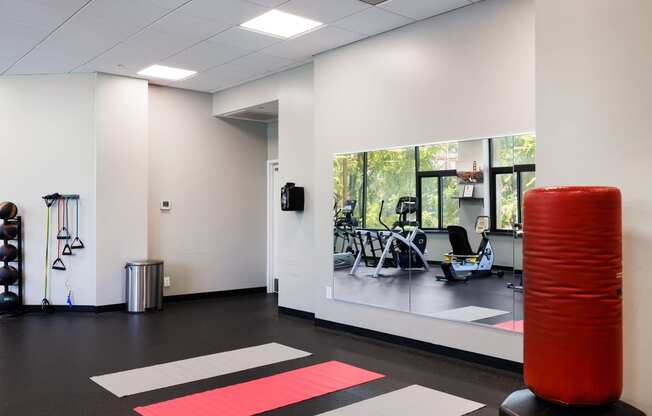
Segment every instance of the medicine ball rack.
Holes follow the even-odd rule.
[[[12,260],[3,259],[4,266],[8,267],[10,263],[14,263],[17,271],[17,280],[11,285],[4,285],[4,292],[9,292],[9,288],[13,287],[17,288],[17,301],[10,307],[0,309],[0,315],[10,315],[15,316],[23,312],[23,308],[24,304],[23,299],[23,225],[21,216],[14,217],[16,218],[3,220],[6,225],[11,224],[17,226],[17,233],[15,238],[3,240],[5,245],[10,243],[11,241],[15,242],[16,248],[16,257]]]

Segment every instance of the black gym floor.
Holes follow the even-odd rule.
[[[447,310],[470,306],[475,306],[506,311],[510,313],[479,320],[474,322],[491,325],[507,321],[523,319],[523,295],[507,287],[508,283],[519,283],[512,272],[505,272],[502,277],[495,276],[470,279],[465,283],[453,283],[437,280],[435,276],[443,274],[436,264],[427,271],[417,271],[407,272],[396,269],[382,269],[382,274],[377,278],[372,277],[373,269],[361,266],[355,276],[351,276],[348,270],[334,270],[334,298],[341,300],[426,315],[432,315]]]
[[[277,313],[276,296],[259,294],[171,304],[166,304],[163,312],[141,315],[132,315],[120,312],[96,314],[86,313],[58,313],[50,316],[32,315],[0,320],[0,415],[94,416],[135,415],[134,407],[241,382],[333,359],[385,374],[386,378],[346,390],[266,413],[270,415],[313,415],[413,384],[419,384],[487,404],[474,415],[496,415],[498,406],[511,391],[522,387],[521,375],[315,326],[311,320]],[[312,352],[314,356],[123,398],[117,398],[88,379],[92,376],[261,344],[275,342]]]

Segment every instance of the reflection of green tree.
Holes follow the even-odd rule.
[[[419,171],[455,170],[458,157],[459,143],[443,143],[439,144],[428,145],[419,147]],[[422,226],[425,228],[439,228],[438,207],[439,202],[438,193],[438,179],[434,178],[424,179],[422,183],[422,204],[423,208],[422,215]],[[455,197],[459,196],[458,181],[456,177],[446,177],[441,179],[443,183],[443,224],[441,227],[459,223],[459,204]]]
[[[454,199],[459,196],[458,181],[457,176],[453,177],[448,177],[444,178],[443,189],[443,196],[444,200],[443,211],[443,229],[449,225],[458,225],[460,221],[459,216],[460,207],[459,200]]]
[[[535,163],[536,141],[534,135],[522,135],[518,136],[511,136],[500,138],[492,139],[493,151],[494,158],[493,162],[493,166],[500,167]],[[516,177],[510,174],[498,175],[496,185],[499,197],[496,205],[498,220],[497,228],[504,229],[512,229],[512,224],[516,221],[517,213]],[[533,172],[528,175],[522,173],[522,192],[535,187],[536,176]]]
[[[335,200],[337,204],[337,209],[341,209],[345,200],[357,199],[357,204],[353,214],[354,218],[360,218],[360,212],[362,204],[363,166],[363,153],[357,153],[357,154],[337,155],[334,160],[333,175],[334,184],[333,187]]]
[[[451,170],[455,169],[458,156],[459,144],[457,143],[444,143],[442,144],[437,144],[422,146],[419,147],[419,171]]]
[[[385,199],[385,205],[382,215],[383,220],[390,225],[395,219],[396,215],[394,211],[399,196],[416,196],[415,169],[415,147],[374,151],[367,153],[368,172],[366,222],[368,228],[381,228],[378,218],[381,202]],[[354,216],[360,219],[362,206],[363,165],[364,153],[337,155],[334,162],[334,195],[340,209],[345,199],[356,199],[358,202]],[[535,163],[536,140],[534,135],[522,135],[492,139],[493,166],[500,167]],[[423,146],[419,146],[419,166],[421,171],[444,170],[455,170],[459,147],[458,143],[444,143]],[[497,192],[498,228],[511,228],[511,224],[516,220],[517,210],[516,180],[513,174],[497,175]],[[438,228],[438,178],[432,178],[422,181],[422,226],[426,228]],[[459,203],[455,197],[459,196],[458,179],[453,177],[443,177],[443,227],[459,223]],[[525,172],[521,175],[523,192],[535,186],[536,174]]]
[[[384,199],[385,205],[382,214],[383,221],[389,225],[395,220],[395,209],[399,196],[414,196],[416,187],[415,180],[415,147],[375,151],[369,152],[367,156],[368,172],[366,219],[366,228],[378,228],[383,227],[378,220],[381,203]]]
[[[438,178],[433,177],[431,178],[423,178],[421,182],[422,186],[421,190],[422,194],[422,222],[421,226],[425,228],[438,228],[439,223],[438,212]]]

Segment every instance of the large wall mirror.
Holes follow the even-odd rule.
[[[522,208],[523,194],[536,185],[535,157],[536,141],[534,134],[512,136],[431,144],[335,155],[333,169],[333,297],[338,300],[364,304],[439,318],[492,326],[499,329],[521,332],[523,319]]]

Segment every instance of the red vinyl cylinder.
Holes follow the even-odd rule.
[[[616,187],[559,187],[530,190],[524,197],[524,222],[523,261],[525,285],[524,304],[524,376],[526,385],[541,399],[568,405],[599,405],[617,401],[622,393],[622,249],[621,194]]]

